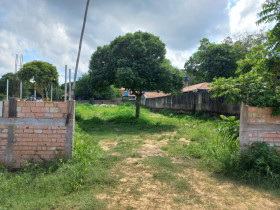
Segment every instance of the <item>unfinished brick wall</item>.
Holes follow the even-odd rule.
[[[33,162],[39,162],[53,160],[55,157],[70,158],[72,154],[73,146],[74,120],[74,113],[75,107],[73,101],[67,102],[34,102],[16,101],[16,105],[11,106],[11,101],[4,101],[4,117],[0,118],[0,163],[15,168],[23,167],[26,161]],[[70,104],[72,104],[72,111],[70,114],[69,109]],[[14,112],[10,109],[14,109]]]
[[[240,122],[240,132],[239,136],[240,140],[240,149],[243,150],[247,148],[247,147],[254,142],[267,142],[271,147],[276,146],[280,149],[280,115],[276,116],[272,116],[273,108],[265,108],[253,107],[242,105],[241,109]]]

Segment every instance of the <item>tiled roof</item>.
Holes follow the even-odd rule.
[[[166,96],[171,94],[162,93],[164,92],[146,92],[144,93],[147,99],[148,98],[153,98]]]
[[[212,83],[203,82],[205,83],[200,83],[198,84],[185,87],[182,89],[182,92],[186,92],[198,90],[209,90],[213,88],[208,86]]]

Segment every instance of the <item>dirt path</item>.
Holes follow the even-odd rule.
[[[198,170],[195,164],[185,159],[175,158],[169,158],[167,154],[163,149],[171,140],[164,138],[162,140],[146,139],[140,147],[133,149],[134,152],[132,157],[127,157],[118,162],[115,166],[113,170],[114,175],[120,176],[120,181],[116,188],[112,189],[110,193],[97,195],[98,199],[107,200],[109,204],[107,209],[210,209],[214,208],[223,209],[280,209],[280,199],[261,189],[256,190],[252,188],[222,177],[214,176],[209,172]],[[102,148],[114,155],[122,155],[114,150],[119,143],[113,142],[101,142]],[[182,138],[177,142],[188,144],[188,140]],[[162,134],[163,138],[166,134]]]

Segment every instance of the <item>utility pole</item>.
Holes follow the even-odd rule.
[[[82,43],[84,32],[87,16],[88,7],[89,7],[90,0],[87,0],[87,1],[84,17],[83,25],[81,34],[80,39],[78,54],[76,62],[75,73],[74,77],[74,81],[72,89],[72,97],[70,98],[74,99],[75,84],[76,84],[77,73],[79,61],[80,55],[82,44]]]

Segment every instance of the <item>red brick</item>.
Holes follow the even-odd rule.
[[[44,116],[47,118],[53,118],[53,114],[51,113],[44,113]]]
[[[36,102],[36,107],[44,107],[44,102]]]
[[[47,107],[42,107],[40,111],[43,113],[48,113],[49,112],[49,108]]]
[[[34,113],[26,113],[26,117],[34,118],[33,117],[35,116]]]
[[[31,107],[31,112],[41,112],[41,108],[39,107]]]
[[[48,134],[48,138],[60,138],[60,135],[56,134]]]
[[[25,107],[29,107],[36,106],[36,102],[30,101],[26,101],[25,105],[27,106]]]
[[[52,130],[46,129],[48,130],[43,130],[44,135],[46,132],[46,134],[50,134],[53,133]]]
[[[22,107],[22,112],[26,112],[24,113],[28,112],[31,112],[31,108],[29,107]]]
[[[9,127],[7,126],[1,126],[0,124],[0,129],[7,129]]]
[[[276,124],[276,120],[270,119],[269,119],[265,121],[267,122],[265,123],[270,124]]]
[[[24,133],[33,133],[35,131],[32,129],[24,129]]]
[[[64,134],[66,134],[66,130],[57,130],[57,133]]]
[[[38,136],[38,134],[28,134],[28,137],[33,138],[39,137]]]
[[[17,106],[22,107],[22,106],[26,106],[26,105],[25,101],[17,101]]]
[[[274,138],[274,142],[276,143],[280,143],[280,138]]]
[[[4,129],[3,128],[2,133],[8,133],[8,129]]]
[[[43,118],[44,117],[44,113],[35,113],[35,117]]]
[[[8,136],[8,134],[0,133],[0,138],[7,138]]]
[[[22,133],[24,134],[19,134],[19,137],[29,137],[27,133]]]
[[[63,114],[61,113],[54,113],[53,117],[56,118],[63,118]]]
[[[23,129],[17,129],[16,128],[15,133],[23,133]]]
[[[38,134],[38,138],[47,138],[47,135],[45,134]]]
[[[273,142],[273,138],[264,138],[264,141],[267,142]]]
[[[60,111],[61,113],[66,114],[68,113],[68,109],[66,108],[61,108]]]
[[[248,107],[248,112],[258,112],[258,107]]]
[[[63,108],[67,108],[68,103],[66,102],[59,102],[58,105],[58,107]]]
[[[45,107],[54,107],[54,102],[45,102]]]
[[[26,117],[26,114],[21,112],[19,113],[17,113],[17,117],[21,118]]]

